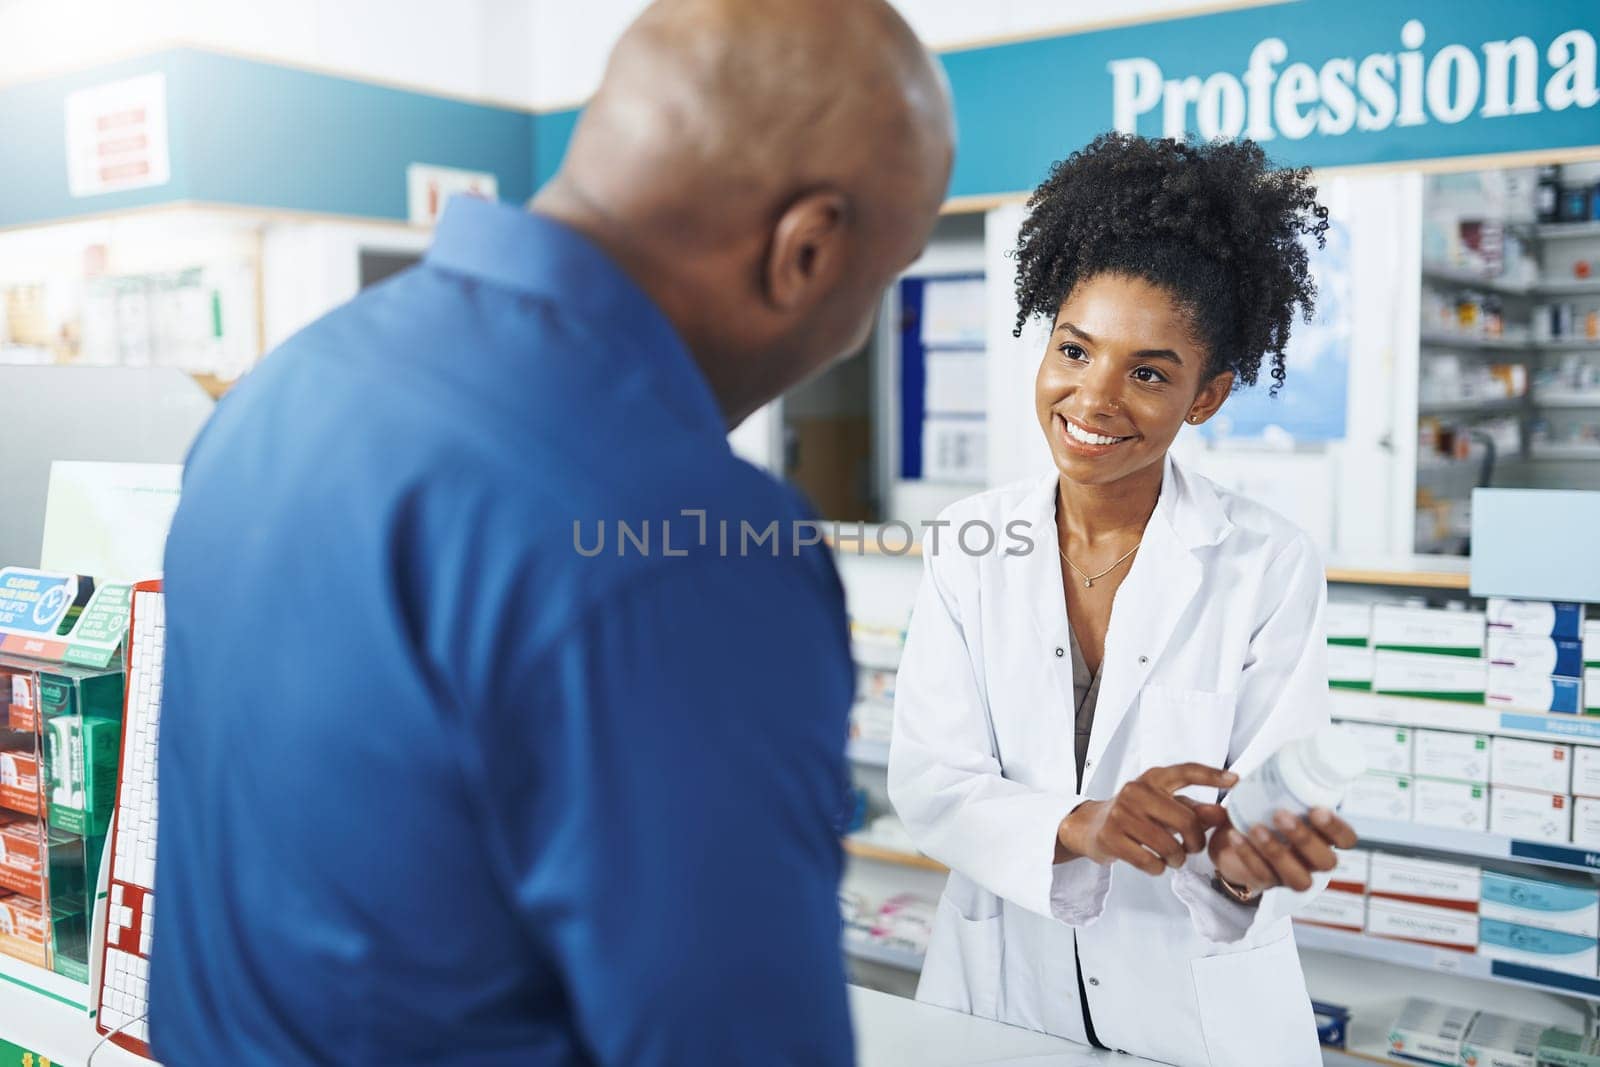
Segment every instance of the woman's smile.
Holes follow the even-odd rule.
[[[1068,449],[1080,455],[1091,458],[1106,455],[1120,446],[1134,440],[1138,435],[1115,436],[1098,432],[1087,426],[1060,413],[1054,412],[1054,425],[1056,435]]]

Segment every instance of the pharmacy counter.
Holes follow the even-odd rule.
[[[1088,1067],[1114,1063],[1118,1067],[1153,1065],[1155,1061],[1094,1049],[1054,1037],[918,1003],[908,999],[852,986],[849,990],[859,1067],[968,1067],[972,1065],[1012,1065],[1031,1067]]]

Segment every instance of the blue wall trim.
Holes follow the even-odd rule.
[[[456,101],[255,61],[184,49],[0,91],[0,226],[188,199],[391,219],[405,218],[405,166],[415,161],[496,173],[503,200],[522,201],[556,172],[580,112],[577,108],[540,114]],[[1318,73],[1329,60],[1406,52],[1400,32],[1409,19],[1420,20],[1427,32],[1419,53],[1426,66],[1446,45],[1462,45],[1483,64],[1483,44],[1528,36],[1538,50],[1540,94],[1551,72],[1547,51],[1558,34],[1578,28],[1600,38],[1600,4],[1592,0],[1405,0],[1298,0],[1288,3],[943,54],[955,98],[961,140],[949,195],[958,197],[1025,192],[1042,180],[1050,166],[1113,125],[1112,61],[1143,58],[1157,65],[1162,82],[1224,74],[1241,81],[1258,41],[1280,37],[1288,51],[1275,73],[1302,62]],[[156,70],[168,73],[173,181],[164,187],[74,200],[67,193],[63,101],[72,90]],[[1420,125],[1268,139],[1263,146],[1279,165],[1354,165],[1600,145],[1600,105],[1499,118],[1473,113],[1453,125],[1431,116]],[[1160,103],[1136,122],[1140,133],[1162,133]],[[1186,110],[1189,131],[1198,132],[1192,104]]]

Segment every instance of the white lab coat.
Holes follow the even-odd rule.
[[[1074,960],[1075,940],[1097,1037],[1112,1048],[1180,1065],[1295,1067],[1320,1063],[1312,1016],[1288,916],[1327,884],[1323,874],[1308,894],[1272,889],[1252,908],[1228,901],[1210,884],[1214,869],[1204,852],[1155,878],[1124,864],[1104,866],[1082,859],[1051,865],[1058,824],[1083,799],[1105,799],[1148,768],[1193,760],[1246,774],[1288,740],[1310,733],[1329,720],[1324,623],[1325,573],[1310,538],[1271,511],[1225,491],[1168,460],[1158,504],[1113,608],[1083,782],[1076,781],[1072,663],[1055,528],[1056,476],[976,495],[947,510],[937,553],[924,536],[924,575],[899,672],[888,782],[891,800],[919,849],[950,867],[918,991],[919,1000],[1080,1041],[1086,1040]],[[994,552],[974,556],[956,547],[959,528],[978,519],[1000,536]],[[1032,541],[1031,553],[1005,555],[1020,545],[1008,530]],[[981,548],[986,538],[974,527],[966,543]],[[1196,799],[1215,799],[1216,791],[1190,787]]]

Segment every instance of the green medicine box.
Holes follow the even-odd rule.
[[[110,826],[115,794],[121,730],[123,675],[119,672],[106,672],[75,668],[60,668],[54,672],[39,672],[40,726],[45,749],[44,790],[49,826],[81,835],[103,835]]]
[[[1600,1039],[1585,1036],[1555,1028],[1544,1030],[1539,1042],[1536,1062],[1542,1067],[1600,1067]]]

